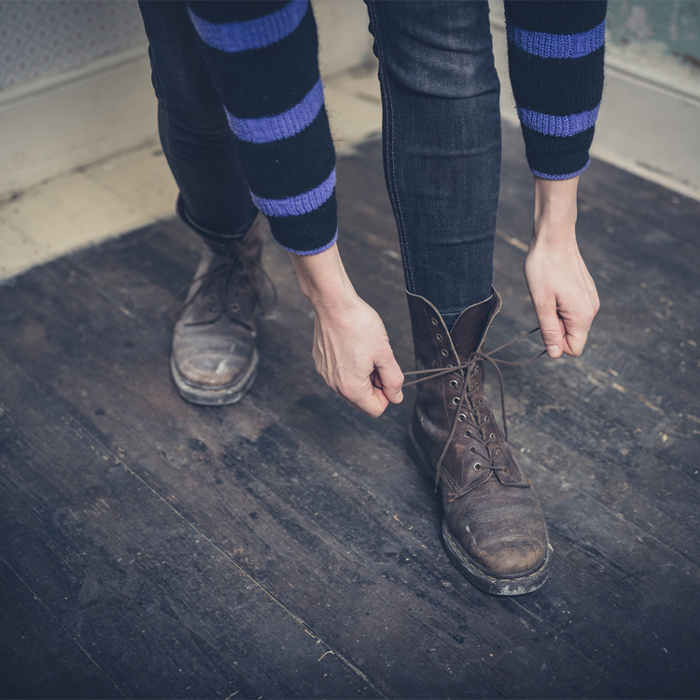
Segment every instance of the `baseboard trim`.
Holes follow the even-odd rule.
[[[145,44],[96,60],[70,71],[17,85],[0,92],[0,169],[0,199],[40,182],[132,147],[153,137],[157,131],[155,96],[150,81],[150,68]]]

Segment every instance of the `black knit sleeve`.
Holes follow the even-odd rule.
[[[317,30],[310,3],[306,0],[279,1],[189,2],[189,14],[200,41],[200,47],[212,78],[222,100],[230,127],[238,142],[241,161],[255,205],[268,217],[274,238],[290,252],[305,255],[317,253],[329,248],[337,239],[337,211],[335,193],[335,154],[325,107],[317,56],[318,52]]]
[[[528,163],[534,175],[548,179],[568,179],[581,173],[589,165],[589,153],[602,94],[604,75],[604,47],[606,2],[597,0],[562,1],[556,0],[505,0],[510,77],[526,147]]]

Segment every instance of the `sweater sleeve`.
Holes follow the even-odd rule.
[[[213,82],[221,98],[230,127],[237,141],[241,161],[255,205],[268,217],[273,237],[288,251],[303,255],[319,253],[331,246],[337,238],[337,208],[335,194],[335,154],[324,104],[323,90],[318,65],[318,42],[315,21],[309,0],[238,2],[206,1],[188,3],[190,17],[199,39],[200,47]]]
[[[575,177],[589,166],[589,153],[602,94],[604,75],[604,47],[606,2],[597,0],[562,1],[556,0],[505,0],[510,78],[525,143],[528,163],[533,173],[541,178],[559,180]]]

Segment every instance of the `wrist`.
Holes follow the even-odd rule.
[[[533,241],[556,245],[568,245],[576,241],[577,199],[578,177],[565,180],[548,180],[535,177],[535,198],[533,224]]]
[[[290,254],[294,265],[301,291],[316,309],[328,307],[336,307],[345,303],[356,295],[354,288],[346,272],[336,244],[322,253],[306,256]]]

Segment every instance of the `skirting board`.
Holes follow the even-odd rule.
[[[95,61],[78,69],[4,90],[0,94],[0,199],[72,169],[137,146],[154,137],[157,133],[156,102],[150,80],[150,69],[145,44]]]

